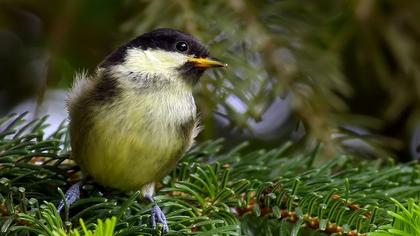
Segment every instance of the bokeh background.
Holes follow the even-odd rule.
[[[287,141],[296,142],[301,149],[311,148],[319,143],[325,146],[326,156],[334,157],[336,153],[355,154],[368,158],[396,158],[402,162],[420,158],[420,1],[416,0],[278,0],[247,1],[241,0],[177,0],[173,1],[159,0],[150,1],[132,0],[0,0],[0,115],[29,110],[34,117],[50,114],[51,131],[66,117],[65,98],[75,73],[82,70],[93,72],[97,64],[112,50],[135,36],[159,27],[177,28],[195,35],[208,45],[213,55],[229,64],[228,69],[210,71],[202,79],[195,92],[205,129],[199,138],[203,140],[225,137],[228,147],[248,140],[250,149],[275,147]]]

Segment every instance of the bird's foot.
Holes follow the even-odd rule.
[[[76,200],[80,198],[80,190],[82,183],[82,181],[79,181],[71,186],[66,192],[64,196],[65,200],[61,200],[57,208],[58,212],[62,212],[61,211],[65,205],[65,203],[69,206],[73,204]]]
[[[154,204],[151,214],[151,223],[153,228],[156,229],[157,224],[159,223],[163,225],[163,233],[168,233],[169,229],[165,215],[158,205],[156,204]]]
[[[169,232],[169,229],[165,215],[158,205],[157,204],[153,197],[150,195],[146,195],[145,197],[151,202],[153,203],[153,207],[151,211],[151,224],[154,229],[156,229],[159,223],[163,225],[163,233],[165,234]]]

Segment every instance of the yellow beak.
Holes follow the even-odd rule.
[[[214,67],[225,67],[228,65],[224,63],[214,59],[208,58],[199,58],[189,57],[188,60],[188,62],[193,63],[195,67],[200,68],[205,68],[203,69]]]

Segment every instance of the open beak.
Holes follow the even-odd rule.
[[[212,58],[199,58],[189,57],[188,60],[188,62],[192,63],[195,67],[205,69],[215,67],[226,67],[227,65],[227,64]]]

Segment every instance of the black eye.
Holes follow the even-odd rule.
[[[187,43],[183,41],[179,42],[177,42],[176,45],[176,50],[180,52],[184,52],[188,50],[188,48],[189,48]]]

